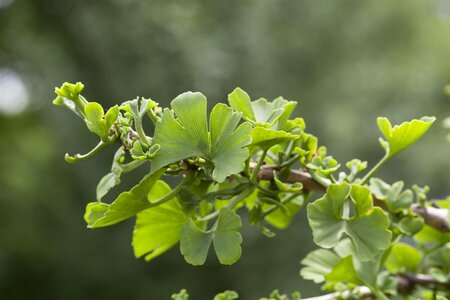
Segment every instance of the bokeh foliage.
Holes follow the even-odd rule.
[[[288,291],[299,289],[305,296],[317,293],[298,278],[298,261],[314,248],[304,214],[299,215],[292,226],[272,239],[262,238],[256,228],[245,227],[244,257],[234,266],[223,268],[213,260],[203,267],[194,268],[185,264],[176,251],[148,264],[133,258],[129,235],[131,225],[97,231],[87,230],[81,217],[86,203],[95,200],[95,186],[100,177],[109,170],[109,159],[99,157],[70,168],[59,154],[69,151],[85,151],[97,141],[94,135],[88,136],[78,120],[52,107],[53,89],[64,81],[84,81],[90,99],[100,102],[105,107],[112,106],[132,95],[148,97],[165,105],[184,90],[201,91],[211,100],[226,101],[222,98],[239,85],[253,95],[280,96],[299,101],[296,113],[306,119],[309,127],[329,148],[329,152],[343,162],[355,156],[373,163],[382,155],[377,143],[376,116],[387,116],[396,123],[424,115],[435,115],[441,120],[449,114],[450,107],[442,89],[450,80],[450,6],[447,1],[302,1],[289,0],[265,1],[182,1],[160,0],[151,1],[123,0],[17,0],[0,9],[0,69],[14,70],[26,84],[30,102],[26,111],[16,116],[0,115],[0,295],[6,299],[123,299],[166,299],[170,293],[185,288],[189,289],[193,298],[206,299],[218,291],[235,288],[244,299],[253,299],[275,288]],[[384,178],[432,186],[431,196],[439,197],[448,192],[449,146],[444,143],[446,131],[436,125],[420,143],[393,160],[382,172]],[[138,178],[131,176],[122,183],[125,187]]]

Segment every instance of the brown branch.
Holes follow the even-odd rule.
[[[439,288],[447,290],[450,289],[450,282],[442,282],[438,281],[429,275],[425,274],[418,274],[404,273],[406,274],[401,274],[397,276],[398,288],[398,292],[402,294],[409,294],[413,290],[416,285],[420,285],[425,286],[432,288]]]
[[[426,207],[422,206],[417,203],[414,203],[411,208],[417,214],[423,217],[426,224],[439,230],[442,232],[450,232],[448,221],[449,210],[447,209],[431,207]]]
[[[429,207],[424,207],[416,203],[414,203],[411,208],[417,214],[421,216],[426,224],[442,232],[450,232],[449,224],[447,220],[449,212],[448,209]],[[323,193],[327,190],[325,187],[315,180],[312,177],[308,172],[301,170],[297,170],[291,169],[289,174],[285,177],[283,181],[290,183],[302,182],[305,190]],[[264,165],[260,168],[257,179],[262,180],[274,180],[274,172],[279,172],[279,167]],[[385,203],[376,199],[374,201],[375,205],[385,209]],[[256,164],[252,163],[250,165],[250,169],[254,168]]]

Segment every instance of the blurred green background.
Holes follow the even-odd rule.
[[[255,0],[203,1],[139,0],[0,0],[0,299],[169,299],[171,293],[187,287],[193,299],[210,299],[213,294],[226,289],[237,289],[243,299],[256,299],[276,288],[288,292],[299,289],[304,296],[316,295],[319,287],[301,280],[298,274],[300,260],[314,247],[304,213],[300,214],[290,228],[269,240],[249,225],[244,228],[243,257],[232,267],[221,267],[213,256],[202,268],[185,264],[177,248],[150,263],[134,259],[131,247],[132,220],[107,229],[87,230],[82,218],[85,204],[95,198],[95,186],[102,175],[109,171],[113,151],[76,165],[65,164],[63,153],[85,152],[97,142],[76,116],[51,105],[55,87],[65,82],[82,81],[86,86],[84,96],[108,106],[139,96],[150,97],[165,105],[178,94],[187,90],[202,91],[213,102],[226,100],[226,95],[238,85],[255,97],[273,98],[280,95],[299,102],[296,114],[305,118],[309,128],[340,162],[360,157],[372,164],[383,154],[377,140],[376,116],[386,116],[396,123],[425,115],[435,115],[440,121],[450,113],[450,103],[442,91],[450,79],[450,1],[377,1],[345,0],[341,1]],[[407,184],[431,185],[431,197],[441,197],[449,192],[450,146],[445,143],[445,130],[437,123],[420,142],[391,161],[381,174],[388,181],[404,179]],[[137,181],[143,172],[125,179],[124,189]]]

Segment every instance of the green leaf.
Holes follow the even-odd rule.
[[[324,249],[318,249],[309,253],[301,262],[304,266],[300,271],[300,275],[305,279],[314,281],[315,283],[319,283],[324,282],[326,274],[330,273],[333,268],[340,259],[333,251]]]
[[[146,255],[145,259],[149,261],[165,252],[179,242],[182,228],[188,220],[188,217],[184,214],[180,205],[177,199],[173,199],[158,206],[143,210],[137,214],[136,224],[133,233],[133,239],[132,244],[134,249],[134,253],[137,258]],[[152,189],[152,197],[161,198],[171,192],[171,188],[164,182],[159,180],[155,184]]]
[[[88,226],[94,223],[99,219],[103,217],[106,211],[108,210],[109,206],[108,204],[100,202],[92,202],[87,204],[86,211],[84,215],[84,220],[87,222]]]
[[[228,101],[231,107],[237,111],[242,113],[244,118],[248,120],[255,120],[255,118],[251,104],[251,100],[248,94],[240,88],[238,86],[233,92],[228,95]]]
[[[393,244],[388,257],[385,262],[385,266],[390,272],[394,274],[398,274],[408,272],[416,273],[418,269],[422,258],[421,253],[413,247],[407,244],[403,243],[396,243],[398,244]]]
[[[228,290],[224,292],[219,294],[214,297],[214,300],[234,300],[238,299],[239,295],[234,291],[230,291]]]
[[[157,184],[154,190],[153,187],[165,170],[161,170],[151,175],[145,176],[140,183],[135,186],[129,191],[121,193],[109,206],[107,211],[105,211],[104,215],[96,219],[90,218],[88,225],[89,228],[95,228],[109,226],[117,223],[133,216],[143,210],[150,207],[150,201],[158,199],[160,197],[152,197],[153,193],[157,194],[158,190],[161,186]],[[86,214],[90,214],[90,205],[89,203],[86,209]]]
[[[391,185],[388,184],[378,178],[370,178],[370,189],[374,196],[378,199],[386,202],[389,211],[395,213],[401,212],[402,210],[409,209],[414,200],[414,196],[411,190],[406,190],[402,192],[404,184],[402,181],[398,181]]]
[[[266,217],[265,218],[266,221],[273,226],[278,229],[286,229],[291,223],[294,217],[300,210],[304,204],[304,199],[303,195],[299,195],[289,202],[281,205],[282,209],[278,209],[273,212]]]
[[[361,285],[364,283],[360,279],[358,274],[355,269],[353,262],[352,256],[350,255],[344,258],[343,258],[336,263],[330,272],[325,275],[325,279],[327,283],[331,282],[335,282],[350,283],[357,285]]]
[[[119,114],[119,109],[117,105],[109,109],[105,115],[102,107],[99,103],[91,102],[86,105],[84,109],[85,117],[85,122],[87,126],[90,131],[96,134],[106,143],[110,142],[109,140],[110,130],[112,126],[117,119]]]
[[[429,270],[430,275],[436,279],[441,282],[448,282],[450,279],[450,242],[440,247],[435,250],[428,255],[425,260],[425,265]]]
[[[273,102],[268,102],[265,98],[261,98],[255,101],[251,102],[248,94],[240,88],[238,88],[228,95],[228,101],[231,107],[235,110],[242,113],[244,118],[258,126],[270,128],[274,126],[278,121],[277,129],[283,129],[289,117],[295,108],[297,103],[294,101],[288,101],[280,97],[276,98]]]
[[[75,84],[71,84],[66,82],[59,88],[55,88],[55,93],[57,94],[57,98],[53,102],[54,105],[64,107],[72,111],[81,118],[84,119],[85,115],[84,111],[85,107],[88,103],[80,94],[83,90],[84,86],[80,81]]]
[[[408,147],[419,139],[428,130],[435,120],[435,117],[423,117],[419,120],[415,119],[409,122],[405,122],[399,125],[396,125],[393,127],[388,119],[380,116],[377,120],[378,127],[386,140],[380,139],[380,143],[385,150],[388,156],[391,157],[395,155],[399,152]]]
[[[309,223],[313,232],[314,242],[321,247],[326,248],[331,248],[336,246],[340,239],[345,235],[349,236],[357,251],[358,257],[362,260],[369,260],[385,249],[390,246],[391,233],[388,229],[389,225],[389,219],[379,207],[373,207],[371,194],[366,187],[343,183],[330,185],[325,196],[308,205],[307,210]],[[342,212],[346,202],[355,206],[355,215],[349,218],[343,217]]]
[[[160,149],[161,148],[159,144],[154,144],[146,151],[143,150],[142,146],[140,141],[135,141],[131,150],[130,149],[130,154],[134,160],[145,160],[152,159]]]
[[[228,208],[221,208],[218,219],[212,229],[208,231],[204,231],[197,226],[192,219],[183,227],[181,235],[181,252],[187,262],[193,265],[202,265],[205,261],[212,241],[217,256],[221,264],[231,265],[241,257],[241,248],[242,238],[239,232],[242,225],[240,217]]]
[[[97,186],[96,191],[96,195],[98,202],[107,194],[109,190],[115,186],[119,185],[121,181],[120,178],[123,170],[121,164],[125,158],[125,152],[124,147],[120,147],[116,152],[114,156],[112,165],[111,172],[105,175],[100,181]]]
[[[252,129],[251,134],[252,141],[251,146],[258,146],[265,150],[266,150],[277,144],[279,144],[286,141],[298,139],[300,136],[291,134],[287,132],[280,130],[275,130],[262,127],[256,127]]]
[[[208,132],[206,116],[206,98],[200,93],[187,92],[182,94],[172,101],[171,105],[177,117],[169,110],[165,108],[162,120],[157,122],[153,142],[160,145],[161,149],[157,152],[152,161],[152,173],[164,166],[190,157],[201,157],[210,162],[214,165],[212,176],[215,181],[220,182],[224,181],[226,177],[241,172],[244,168],[244,162],[248,157],[248,151],[246,147],[251,141],[250,137],[251,125],[245,122],[237,127],[241,115],[236,113],[230,108],[223,104],[217,104],[213,109],[210,116],[210,131]]]
[[[422,217],[416,216],[412,216],[408,215],[403,217],[401,217],[403,218],[399,221],[398,226],[401,232],[406,235],[411,236],[415,235],[418,232],[422,229],[424,225],[424,221]]]
[[[171,295],[171,299],[174,300],[188,300],[189,298],[189,296],[186,290],[184,289],[182,289],[179,293],[173,294]]]
[[[450,243],[450,233],[446,232],[442,232],[430,226],[425,224],[422,228],[418,233],[414,235],[414,239],[416,242],[423,243],[428,243],[443,244]]]

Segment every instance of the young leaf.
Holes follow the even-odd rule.
[[[85,122],[89,130],[99,136],[103,142],[107,143],[110,142],[109,137],[109,133],[112,126],[117,119],[119,114],[119,109],[117,105],[109,109],[105,115],[102,107],[99,103],[91,102],[86,105],[84,109],[85,117]]]
[[[244,167],[244,162],[248,156],[248,151],[246,147],[251,141],[250,137],[251,125],[245,122],[237,127],[241,115],[236,113],[230,108],[223,104],[217,104],[213,109],[210,115],[210,129],[208,133],[206,114],[206,98],[200,93],[187,92],[182,94],[172,101],[171,105],[177,117],[169,110],[165,108],[162,120],[157,122],[153,142],[160,145],[161,149],[157,152],[152,161],[152,173],[166,165],[186,158],[199,156],[213,163],[214,167],[212,174],[213,179],[218,182],[224,181],[227,176],[241,172]]]
[[[228,208],[221,208],[218,219],[212,229],[208,231],[204,231],[197,226],[192,219],[183,227],[181,235],[181,244],[180,246],[181,252],[187,262],[193,265],[202,265],[205,261],[212,241],[213,242],[215,251],[220,263],[229,265],[234,263],[241,257],[241,248],[242,238],[239,232],[242,225],[240,217]]]
[[[228,291],[228,290],[226,291],[221,293],[215,296],[213,300],[234,300],[238,299],[239,295],[234,291]]]
[[[357,251],[358,256],[362,261],[369,260],[385,249],[390,246],[391,233],[388,229],[389,225],[389,219],[379,207],[373,207],[372,198],[369,191],[366,187],[343,183],[341,184],[333,184],[328,187],[326,195],[307,206],[308,220],[313,232],[314,242],[321,247],[326,248],[331,248],[337,245],[337,244],[344,234],[349,236]],[[341,213],[344,207],[346,201],[350,201],[355,207],[355,215],[350,218],[343,217]]]
[[[402,191],[404,184],[402,181],[398,181],[391,185],[388,184],[378,178],[370,178],[370,189],[371,191],[377,199],[385,201],[390,212],[397,213],[405,209],[409,209],[413,202],[414,198],[413,194],[411,190],[406,190]]]
[[[237,111],[242,113],[244,118],[248,120],[255,120],[255,116],[251,104],[251,100],[249,96],[245,91],[238,87],[232,92],[228,96],[229,105]]]
[[[330,273],[333,268],[340,259],[333,251],[324,249],[318,249],[309,253],[301,262],[304,266],[300,271],[300,275],[305,279],[314,281],[315,283],[319,283],[324,282],[326,274]]]
[[[146,176],[145,176],[140,183],[135,186],[129,191],[121,193],[108,207],[104,214],[95,219],[90,218],[88,222],[88,228],[94,228],[103,227],[112,225],[131,217],[143,210],[150,207],[149,196],[161,186],[157,185],[153,191],[154,185],[164,172],[164,169],[157,172]],[[96,206],[93,206],[89,203],[86,209],[86,215],[91,215],[91,209]]]
[[[388,119],[380,116],[377,120],[378,127],[386,140],[380,139],[380,143],[385,150],[388,156],[391,157],[395,155],[399,152],[408,147],[419,139],[428,130],[435,120],[435,117],[423,117],[419,120],[415,119],[409,122],[405,122],[399,125],[396,125],[393,127]]]
[[[287,132],[280,130],[275,130],[262,127],[256,127],[252,129],[251,134],[252,141],[251,146],[258,146],[265,150],[266,150],[277,144],[287,141],[292,140],[296,140],[301,136],[291,134]]]
[[[410,272],[414,273],[418,270],[422,257],[421,253],[410,245],[403,243],[399,243],[392,245],[389,255],[385,263],[386,268],[392,273],[395,274]]]
[[[146,260],[149,261],[165,252],[179,242],[182,228],[186,223],[188,218],[183,212],[181,206],[175,197],[173,199],[158,206],[146,209],[138,213],[135,226],[133,233],[133,239],[132,243],[135,256],[138,258],[144,255]],[[167,184],[160,180],[156,182],[151,191],[153,197],[160,198],[168,194],[171,190]]]
[[[277,129],[283,129],[289,117],[295,108],[297,103],[294,101],[288,101],[280,97],[276,98],[273,102],[268,102],[265,98],[261,98],[255,101],[251,102],[248,94],[240,88],[236,88],[233,92],[228,95],[228,101],[231,107],[235,110],[242,113],[244,118],[258,126],[269,128],[274,126],[278,122]]]
[[[55,93],[57,94],[57,98],[52,103],[57,106],[65,107],[72,111],[81,118],[84,119],[85,115],[84,111],[85,107],[88,103],[80,94],[83,90],[84,86],[80,81],[75,84],[71,84],[66,82],[59,88],[55,88]]]

